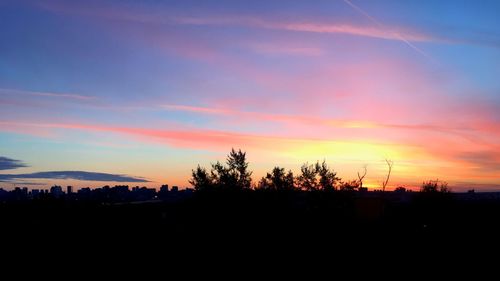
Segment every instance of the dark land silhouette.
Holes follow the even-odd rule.
[[[386,252],[395,253],[430,250],[434,251],[455,249],[474,248],[480,243],[495,241],[500,233],[500,193],[481,193],[477,192],[451,193],[446,184],[436,181],[425,182],[419,192],[412,192],[400,187],[393,191],[369,191],[362,186],[362,174],[356,181],[343,181],[325,163],[305,164],[297,177],[279,166],[253,185],[245,153],[232,150],[225,163],[215,162],[209,171],[201,166],[194,169],[191,181],[194,189],[181,190],[165,185],[158,191],[144,187],[117,186],[94,189],[83,188],[75,192],[69,186],[66,191],[57,185],[46,191],[36,191],[19,188],[8,192],[3,189],[0,193],[0,208],[1,238],[18,254],[36,249],[36,253],[58,250],[68,254],[105,252],[109,254],[137,252],[144,253],[194,254],[231,253],[225,258],[242,255],[270,253],[295,256],[299,253],[320,253],[330,255],[356,255],[366,253],[376,256]]]

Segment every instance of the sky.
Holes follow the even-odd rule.
[[[388,187],[404,186],[417,189],[426,179],[446,180],[455,192],[473,188],[480,191],[500,190],[500,22],[498,1],[414,1],[410,0],[246,1],[51,1],[0,0],[0,187],[27,186],[31,188],[47,187],[53,184],[96,187],[108,184],[125,184],[157,187],[166,183],[188,188],[191,169],[220,160],[234,147],[246,151],[255,182],[275,165],[298,172],[303,163],[325,160],[344,180],[352,180],[367,166],[366,187],[379,188],[387,172],[386,158],[395,163]]]

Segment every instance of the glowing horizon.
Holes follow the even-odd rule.
[[[8,1],[0,1],[0,79],[0,157],[21,161],[27,165],[0,168],[0,187],[9,188],[15,184],[36,188],[37,184],[99,187],[123,182],[53,178],[1,181],[1,174],[26,174],[56,171],[79,171],[144,178],[151,182],[127,184],[155,187],[165,184],[187,187],[192,168],[223,160],[232,147],[247,151],[254,182],[275,166],[298,172],[302,163],[326,160],[343,180],[352,180],[367,165],[366,187],[378,189],[386,171],[385,158],[395,161],[389,187],[405,186],[415,189],[424,181],[436,179],[447,181],[453,190],[462,191],[473,188],[480,191],[500,190],[500,66],[500,21],[495,13],[500,7],[495,1],[478,4],[471,2],[376,1],[348,0],[307,2],[303,1],[169,1],[161,3],[154,1]]]

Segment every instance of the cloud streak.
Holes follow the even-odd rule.
[[[84,181],[94,181],[117,182],[149,182],[148,180],[140,177],[133,177],[125,175],[102,173],[95,172],[77,171],[51,171],[49,172],[39,172],[23,174],[0,174],[0,181],[7,182],[23,179],[54,179],[65,180],[70,179]]]
[[[432,41],[436,39],[428,35],[422,34],[412,31],[403,30],[403,29],[388,28],[379,24],[376,27],[359,25],[348,23],[335,23],[329,22],[307,21],[293,22],[295,21],[272,21],[256,17],[219,17],[215,18],[203,17],[176,17],[172,19],[174,23],[185,25],[206,25],[221,26],[232,25],[268,29],[302,32],[332,34],[344,34],[367,37],[391,40],[420,41]],[[404,39],[401,34],[405,34]]]
[[[284,55],[295,56],[299,56],[314,57],[324,55],[325,51],[321,48],[316,47],[300,46],[287,46],[287,43],[281,44],[257,43],[250,43],[246,42],[245,46],[256,53],[260,54],[276,56]]]
[[[226,14],[194,16],[181,10],[174,11],[168,8],[169,12],[164,12],[160,9],[151,10],[140,5],[134,6],[135,8],[117,5],[113,5],[90,1],[84,5],[76,2],[52,1],[45,1],[35,4],[40,8],[59,14],[67,14],[116,21],[122,21],[146,24],[167,25],[234,26],[287,31],[333,34],[346,34],[364,37],[400,41],[424,56],[431,58],[428,54],[411,42],[435,42],[449,44],[467,44],[499,48],[500,44],[500,37],[496,34],[484,30],[464,29],[462,25],[451,29],[447,25],[427,27],[423,30],[417,30],[407,27],[390,26],[382,23],[363,9],[349,0],[342,1],[376,26],[361,25],[351,21],[347,22],[319,21],[313,18],[299,21],[288,21],[245,15]],[[211,11],[204,11],[206,15]]]
[[[385,128],[392,129],[415,130],[424,130],[428,131],[454,133],[458,134],[465,131],[474,131],[475,127],[459,126],[452,126],[448,124],[406,124],[388,123],[363,120],[356,120],[336,119],[311,116],[276,114],[263,113],[259,112],[240,111],[227,109],[206,107],[182,105],[177,105],[167,104],[160,107],[166,110],[188,112],[196,114],[201,114],[237,118],[241,119],[248,118],[253,120],[270,121],[291,124],[301,124],[325,127],[350,128],[366,129],[367,128]]]
[[[152,129],[128,127],[105,126],[97,125],[80,124],[50,123],[31,123],[9,122],[0,122],[0,131],[4,126],[8,127],[13,126],[17,128],[19,132],[24,132],[30,134],[33,128],[58,129],[62,129],[79,130],[91,132],[104,132],[122,134],[136,137],[142,140],[147,140],[150,142],[166,142],[174,146],[206,149],[207,148],[221,148],[226,149],[239,144],[243,147],[252,147],[262,145],[269,148],[275,142],[271,140],[284,140],[285,138],[271,136],[244,134],[214,130],[205,130],[201,129],[193,130],[180,130]]]
[[[22,162],[22,161],[9,158],[0,156],[0,170],[7,170],[20,168],[24,167],[28,167],[29,166]]]
[[[437,39],[425,34],[401,28],[390,28],[386,26],[379,25],[375,26],[366,26],[345,22],[341,23],[335,22],[320,22],[315,20],[293,21],[283,21],[253,16],[232,15],[202,16],[190,16],[180,13],[180,15],[173,15],[172,12],[166,13],[157,10],[153,11],[142,9],[133,10],[117,6],[109,6],[101,5],[98,7],[73,5],[57,1],[56,2],[39,4],[42,8],[59,13],[67,13],[108,19],[142,23],[168,25],[188,25],[211,26],[235,26],[286,31],[301,32],[332,34],[344,34],[374,38],[401,41],[404,33],[403,40],[416,42],[421,41],[433,41]]]
[[[88,101],[96,99],[95,97],[76,94],[68,93],[57,93],[47,92],[29,91],[14,89],[8,89],[0,88],[0,94],[22,95],[37,96],[42,97],[57,98],[68,99],[73,100]]]

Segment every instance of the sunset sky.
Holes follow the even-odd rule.
[[[389,188],[401,185],[418,188],[422,181],[437,178],[448,181],[453,190],[500,190],[500,1],[347,0],[307,1],[188,1],[36,1],[0,0],[0,187],[27,186],[31,188],[48,187],[53,184],[95,187],[120,183],[157,187],[165,183],[187,187],[192,168],[225,158],[232,147],[246,150],[254,181],[277,165],[297,172],[302,163],[325,159],[342,179],[351,180],[367,165],[366,186],[378,189],[387,169],[384,158],[395,161]]]

